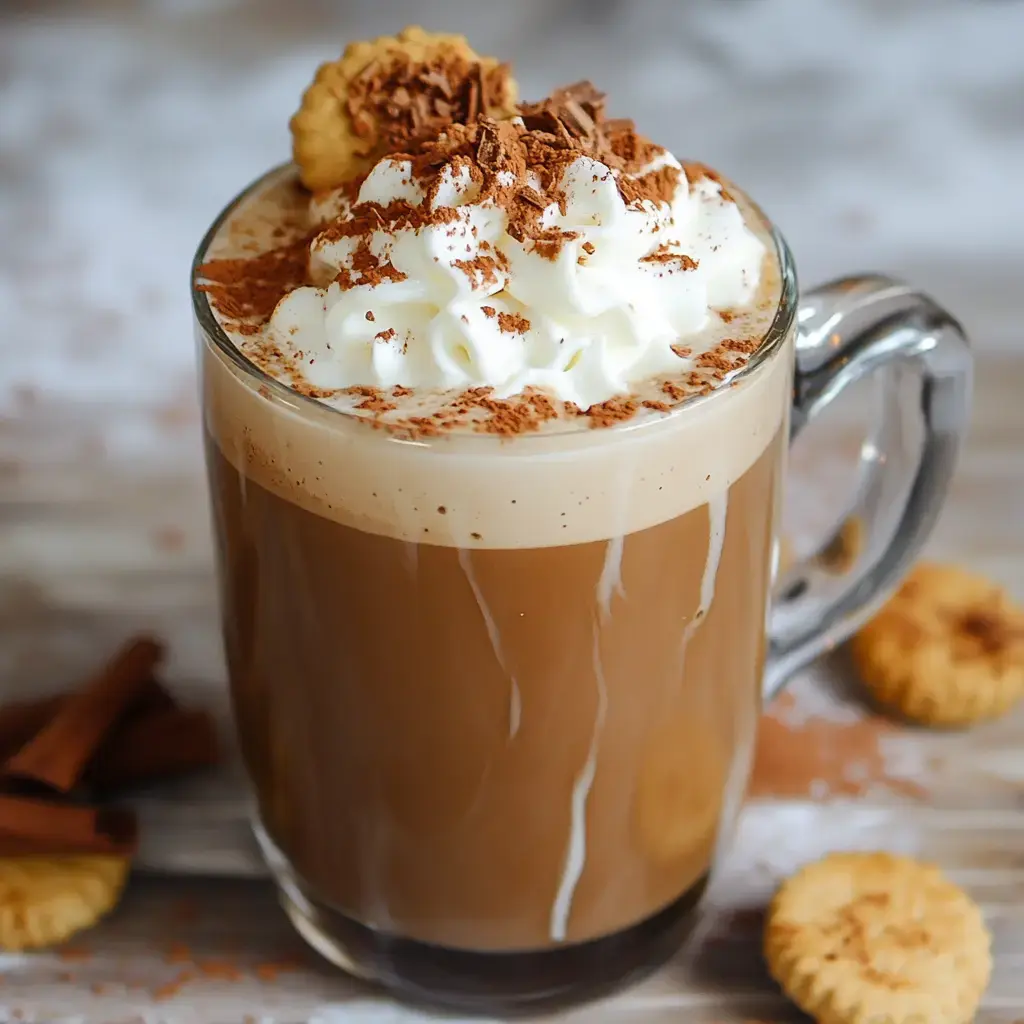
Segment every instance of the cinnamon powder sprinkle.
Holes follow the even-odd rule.
[[[754,353],[760,345],[760,340],[748,339],[726,339],[721,342],[719,348],[725,351],[747,355]]]
[[[398,408],[397,404],[388,400],[379,388],[372,386],[353,386],[339,392],[364,399],[355,406],[356,409],[370,412],[379,417],[385,413],[393,411]]]
[[[695,162],[684,162],[682,167],[691,188],[701,180],[706,179],[718,184],[721,199],[726,202],[734,202],[733,198],[726,188],[722,177],[715,171],[703,163]]]
[[[474,288],[478,288],[487,285],[492,285],[498,283],[498,272],[500,268],[498,261],[493,257],[485,255],[481,255],[471,259],[461,260],[453,260],[452,265],[464,273]]]
[[[465,211],[438,201],[451,182],[467,176],[476,190],[475,202],[490,202],[507,214],[509,235],[542,258],[556,260],[566,245],[579,240],[579,232],[546,226],[544,213],[554,206],[564,213],[568,202],[561,184],[565,170],[582,155],[605,164],[624,202],[633,209],[672,201],[681,173],[672,166],[641,174],[664,150],[638,133],[631,120],[607,118],[604,95],[586,80],[557,90],[543,101],[518,106],[521,123],[487,118],[484,109],[499,107],[508,89],[508,67],[488,69],[451,54],[429,65],[400,60],[374,63],[354,82],[346,102],[356,130],[376,159],[390,158],[411,164],[410,178],[421,186],[427,199],[419,206],[402,199],[385,204],[358,201],[359,178],[346,186],[347,214],[308,234],[246,259],[213,259],[199,268],[200,288],[231,328],[250,337],[257,335],[281,299],[296,287],[311,283],[308,249],[315,236],[324,244],[351,238],[357,243],[350,263],[335,279],[341,289],[405,280],[407,276],[370,248],[374,233],[441,227],[453,239],[470,230]],[[625,394],[582,410],[572,403],[557,403],[536,388],[506,399],[495,399],[491,388],[471,388],[445,401],[428,415],[390,416],[414,390],[406,387],[324,390],[303,382],[300,355],[283,351],[270,339],[253,337],[244,351],[290,379],[295,392],[320,399],[346,393],[359,401],[355,408],[372,415],[372,426],[417,437],[432,437],[461,427],[505,437],[532,431],[561,416],[586,417],[593,428],[625,422],[642,409],[663,413],[695,394],[706,394],[730,373],[743,366],[760,342],[733,338],[696,357],[685,375],[660,383],[663,399]],[[509,270],[509,257],[496,246],[452,264],[476,287],[495,286]],[[641,260],[669,272],[696,270],[698,261],[663,246]],[[485,304],[482,314],[496,319],[501,333],[520,337],[532,329],[528,318]],[[692,187],[704,177],[722,184],[716,173],[702,164],[689,163],[683,168]],[[375,334],[375,341],[391,342],[398,334],[392,327]],[[596,249],[586,240],[579,245],[581,263]],[[672,348],[680,358],[691,359],[693,349],[681,344]],[[375,322],[373,310],[365,311],[365,320]],[[727,324],[732,314],[719,314]]]
[[[520,314],[511,314],[502,312],[498,314],[498,318],[499,330],[504,333],[515,334],[525,334],[530,330],[531,324],[529,320]]]
[[[701,354],[695,360],[698,367],[710,369],[713,376],[720,374],[724,375],[733,370],[737,364],[734,359],[724,354],[721,347]]]
[[[394,403],[388,401],[378,396],[365,399],[355,407],[358,409],[371,412],[375,414],[379,415],[396,410],[399,407]]]
[[[689,256],[671,251],[666,245],[662,245],[653,252],[641,258],[640,263],[652,263],[668,265],[675,264],[683,271],[696,270],[700,263]]]
[[[640,407],[640,402],[633,396],[626,397],[616,397],[599,404],[591,406],[585,413],[590,419],[591,427],[607,427],[632,418]]]
[[[210,260],[199,267],[197,273],[201,280],[196,289],[208,294],[211,305],[227,321],[245,327],[262,325],[268,320],[281,299],[294,289],[307,283],[310,236],[306,236],[251,257]]]
[[[464,426],[471,421],[474,431],[502,436],[509,436],[538,430],[543,423],[556,418],[558,414],[552,399],[534,388],[527,388],[521,395],[506,399],[492,398],[493,389],[489,387],[469,388],[455,396],[434,417],[410,417],[400,423],[415,436],[435,436],[453,425]]]

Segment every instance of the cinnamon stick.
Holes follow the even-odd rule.
[[[152,638],[140,638],[130,642],[80,691],[66,698],[50,722],[4,764],[2,774],[9,779],[30,780],[62,793],[69,793],[79,780],[102,741],[145,692],[152,678],[152,673],[162,654],[162,647]]]
[[[106,793],[157,781],[215,765],[220,761],[220,748],[216,728],[211,716],[203,711],[173,708],[136,717],[121,727],[99,751],[86,776],[88,782],[98,791]]]
[[[0,706],[0,764],[4,763],[15,754],[50,722],[71,695],[63,693],[45,697],[8,703]],[[126,724],[148,714],[175,708],[174,698],[154,679],[150,679],[126,720]]]
[[[0,795],[0,851],[7,849],[21,853],[96,853],[128,855],[135,851],[137,844],[137,823],[133,813],[127,810],[77,806],[14,796]]]
[[[29,701],[19,701],[3,705],[0,709],[0,761],[5,761],[19,750],[50,722],[67,698],[63,693]]]

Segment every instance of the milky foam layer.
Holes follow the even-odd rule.
[[[587,155],[566,165],[556,189],[564,201],[545,204],[539,224],[560,240],[557,248],[517,239],[505,205],[480,196],[480,184],[464,165],[450,164],[429,194],[415,178],[409,161],[387,158],[378,163],[360,188],[357,205],[407,203],[432,215],[445,211],[441,222],[386,226],[360,237],[328,227],[311,245],[311,274],[326,286],[298,288],[280,302],[269,324],[269,337],[314,388],[331,390],[357,386],[451,389],[478,386],[493,386],[496,399],[517,394],[532,386],[585,409],[630,390],[639,380],[685,373],[704,349],[698,336],[717,310],[743,308],[753,300],[760,282],[766,248],[715,179],[701,175],[691,182],[672,155],[662,152],[632,180],[676,168],[679,177],[670,202],[625,199],[618,183],[622,173]],[[313,202],[313,217],[344,226],[353,213],[339,193]],[[375,265],[394,268],[370,282],[360,269],[366,262],[366,245]],[[535,195],[550,197],[534,179]]]
[[[358,529],[407,541],[472,548],[523,548],[553,546],[619,537],[658,524],[708,502],[728,489],[785,429],[791,392],[791,340],[778,354],[734,386],[672,414],[627,427],[500,439],[495,436],[455,434],[433,439],[427,444],[400,440],[361,421],[306,400],[287,401],[263,388],[210,344],[204,351],[204,404],[207,426],[225,457],[248,478],[307,510]]]

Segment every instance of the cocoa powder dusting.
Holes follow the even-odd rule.
[[[643,409],[661,414],[696,394],[705,394],[747,361],[759,342],[735,337],[698,356],[684,374],[660,384],[662,398],[624,394],[584,409],[554,401],[535,388],[508,399],[494,399],[490,388],[471,388],[442,402],[431,414],[381,418],[400,409],[396,401],[414,394],[411,388],[323,390],[303,382],[301,353],[284,352],[271,338],[257,337],[279,301],[295,287],[312,283],[309,272],[309,247],[316,235],[321,244],[357,239],[351,262],[334,279],[342,290],[406,279],[371,241],[375,233],[447,227],[450,239],[470,229],[466,211],[439,201],[452,180],[467,176],[477,191],[475,202],[491,202],[507,214],[509,236],[544,259],[556,260],[566,246],[579,241],[578,232],[545,226],[543,212],[553,205],[566,212],[567,198],[560,185],[566,168],[584,155],[606,164],[624,202],[634,208],[671,202],[679,181],[680,171],[672,166],[641,174],[664,150],[638,133],[631,120],[607,118],[604,95],[586,80],[560,89],[540,102],[518,106],[521,123],[489,118],[483,111],[500,107],[509,94],[508,67],[485,68],[453,52],[430,63],[414,63],[403,57],[374,62],[353,83],[346,102],[355,129],[373,158],[407,162],[427,198],[422,204],[357,202],[361,178],[346,185],[347,212],[304,236],[248,258],[211,260],[199,269],[200,288],[231,329],[250,338],[245,351],[303,395],[322,399],[345,393],[359,399],[356,409],[372,414],[374,426],[417,437],[431,437],[460,427],[505,436],[534,431],[558,416],[584,416],[595,429],[627,421]],[[475,287],[494,287],[509,270],[508,254],[488,245],[481,254],[453,262]],[[662,274],[696,270],[698,261],[663,246],[641,260]],[[528,318],[484,305],[483,315],[496,319],[502,335],[523,336],[532,328]],[[713,170],[692,162],[684,167],[691,184],[705,177],[721,183]],[[376,342],[391,343],[397,334],[389,327],[373,336]],[[579,244],[579,262],[596,252],[593,243]],[[692,349],[681,344],[672,348],[681,359],[691,359]],[[376,315],[367,309],[364,319],[373,324]]]
[[[760,339],[725,339],[719,344],[719,349],[725,352],[736,353],[747,355],[753,354],[761,344]]]
[[[589,418],[591,427],[608,427],[633,417],[640,407],[640,403],[633,395],[623,397],[615,397],[604,402],[590,406],[585,413]]]
[[[852,722],[835,722],[821,717],[791,718],[796,702],[791,694],[783,694],[760,721],[748,798],[828,799],[838,797],[863,797],[869,789],[879,786],[913,800],[927,800],[928,791],[916,782],[895,776],[887,769],[881,746],[883,739],[899,732],[897,727],[883,719],[874,717]]]
[[[727,372],[733,368],[734,362],[718,349],[714,349],[700,354],[696,360],[696,365],[714,371],[718,371]]]
[[[557,417],[558,413],[552,400],[537,389],[527,387],[522,394],[505,399],[493,399],[493,389],[488,387],[469,388],[454,396],[431,417],[409,417],[391,422],[401,431],[411,438],[437,436],[455,427],[471,425],[474,431],[502,436],[510,436],[538,430],[542,424]]]
[[[722,177],[715,171],[703,163],[695,162],[685,162],[682,166],[688,182],[691,188],[700,181],[706,179],[718,184],[722,200],[726,202],[734,202],[733,198],[726,188]]]
[[[372,202],[358,203],[318,232],[321,245],[352,237],[360,240],[350,264],[335,277],[341,289],[405,280],[405,275],[370,249],[370,239],[375,231],[395,232],[456,223],[464,216],[456,209],[434,203],[445,177],[466,171],[480,189],[479,201],[491,200],[508,214],[510,234],[544,258],[555,260],[565,245],[579,238],[576,232],[542,226],[542,212],[553,203],[564,211],[566,200],[559,187],[564,170],[581,155],[590,155],[614,168],[622,197],[629,203],[663,202],[670,198],[678,173],[672,168],[639,178],[629,177],[662,150],[636,133],[631,121],[605,119],[604,96],[586,81],[561,89],[539,103],[521,106],[522,125],[479,116],[481,96],[485,107],[507,87],[507,68],[498,68],[486,73],[456,55],[428,67],[399,60],[387,66],[373,65],[357,79],[347,101],[354,124],[385,157],[412,161],[412,174],[423,187],[429,200],[419,206],[400,199],[384,205]],[[308,282],[308,247],[310,236],[249,259],[211,262],[204,269],[204,285],[219,312],[248,332],[256,332],[285,293]],[[454,263],[475,286],[493,286],[508,266],[507,255],[497,251]],[[502,332],[518,335],[529,329],[526,319],[509,313],[499,320]],[[665,259],[686,268],[689,257]],[[581,248],[589,255],[595,248],[588,243]],[[351,183],[353,201],[359,183]]]
[[[483,255],[471,259],[461,260],[453,260],[452,265],[464,273],[474,288],[496,284],[498,281],[499,261],[494,257]]]
[[[504,333],[523,335],[529,331],[531,325],[529,320],[520,314],[499,313],[497,317],[500,331]]]
[[[387,399],[381,389],[371,386],[358,386],[343,389],[343,393],[364,399],[356,405],[356,409],[369,412],[378,417],[387,412],[393,411],[399,408],[397,404]]]
[[[308,253],[312,235],[308,234],[300,238],[251,257],[209,260],[198,268],[197,275],[200,280],[196,290],[206,293],[213,308],[227,321],[240,327],[257,328],[267,321],[281,299],[287,294],[308,281]]]
[[[687,255],[671,252],[667,245],[662,245],[653,252],[641,258],[640,263],[654,263],[663,265],[668,269],[688,271],[697,269],[700,263]]]
[[[638,177],[636,180],[644,197],[649,198],[654,202],[669,203],[674,199],[679,180],[679,171],[676,167],[666,166]]]
[[[520,105],[521,124],[484,118],[450,124],[434,138],[394,139],[396,159],[412,159],[414,175],[429,195],[436,195],[444,169],[465,170],[480,188],[480,200],[491,200],[509,215],[509,234],[547,259],[555,259],[566,243],[578,237],[575,232],[541,227],[541,214],[553,203],[564,212],[566,200],[559,187],[564,170],[583,154],[593,157],[619,172],[616,181],[625,201],[634,205],[646,201],[662,203],[672,198],[679,173],[673,167],[637,178],[631,177],[663,150],[637,134],[631,122],[606,120],[604,112],[604,96],[589,83],[583,82],[558,90],[540,103]],[[378,211],[385,226],[399,226],[395,211]],[[441,211],[419,208],[431,222]],[[413,217],[407,209],[404,219]],[[359,217],[360,206],[352,212]]]

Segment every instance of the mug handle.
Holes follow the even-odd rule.
[[[814,421],[846,387],[869,375],[879,378],[882,409],[879,420],[860,450],[858,495],[821,549],[783,572],[775,587],[769,621],[764,697],[771,700],[795,672],[848,638],[889,596],[914,561],[936,522],[954,469],[957,453],[968,424],[973,367],[972,353],[960,324],[929,298],[898,281],[879,276],[840,278],[804,295],[797,311],[796,360],[790,442]],[[848,542],[852,523],[860,548],[849,566],[836,565],[835,552]]]

